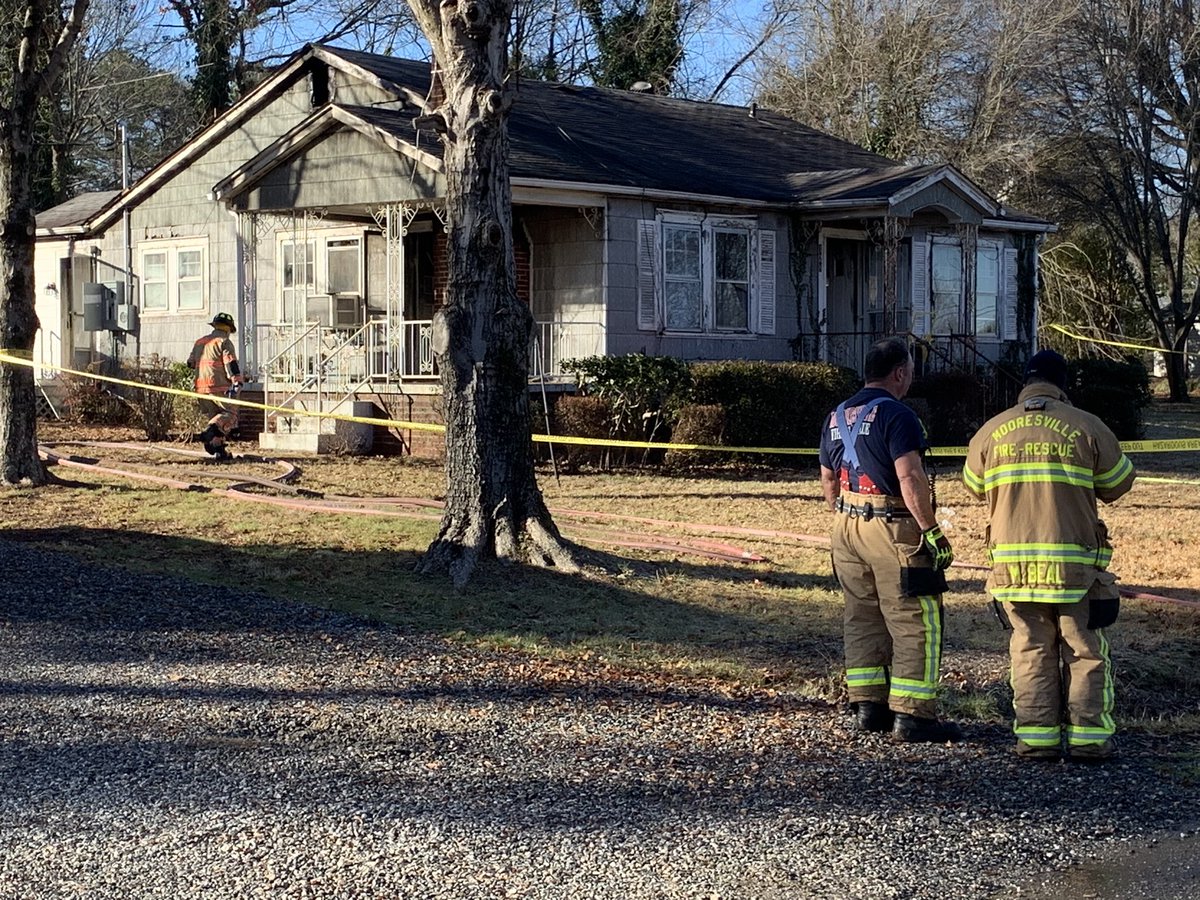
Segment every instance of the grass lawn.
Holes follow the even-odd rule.
[[[825,549],[812,540],[826,537],[829,521],[814,471],[742,467],[671,476],[635,471],[555,476],[544,469],[539,481],[562,531],[581,545],[587,574],[575,577],[520,567],[485,566],[462,593],[443,580],[415,576],[412,566],[433,536],[437,518],[333,514],[252,503],[57,467],[55,473],[74,484],[0,491],[0,527],[6,537],[61,550],[89,561],[180,575],[352,612],[472,645],[677,679],[717,680],[733,688],[782,692],[836,702],[841,698],[841,601]],[[1116,548],[1113,567],[1124,587],[1200,603],[1200,453],[1133,457],[1145,479],[1104,514]],[[1119,715],[1124,727],[1200,732],[1200,609],[1145,600],[1124,601],[1120,620],[1110,632],[1118,667]],[[992,616],[980,570],[952,568],[947,606],[944,700],[949,714],[978,722],[1003,722],[1008,705],[1006,636]],[[438,499],[443,490],[441,466],[406,459],[301,458],[299,486],[331,495]],[[939,463],[938,493],[959,562],[982,565],[985,509],[960,486],[957,462]],[[657,538],[722,541],[761,555],[764,562],[731,562],[685,552],[612,547],[618,531]],[[151,463],[221,488],[228,484],[195,473],[215,471],[176,453],[62,447],[128,468]],[[1200,410],[1156,406],[1152,437],[1200,435]],[[276,466],[237,464],[232,471],[269,477],[280,474]],[[69,440],[72,429],[47,425],[38,431],[42,441]],[[769,535],[705,533],[702,525],[770,531]],[[653,522],[587,517],[587,512],[657,520]]]

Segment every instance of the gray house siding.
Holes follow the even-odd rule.
[[[604,315],[602,222],[597,223],[598,233],[578,209],[563,207],[535,207],[523,206],[516,211],[515,220],[524,230],[530,242],[531,306],[534,317],[540,321],[552,320],[567,323],[602,323]]]
[[[237,220],[223,204],[207,198],[213,185],[311,113],[311,103],[307,79],[301,79],[192,163],[171,178],[131,211],[132,253],[135,295],[140,288],[142,250],[148,242],[195,238],[204,247],[207,281],[203,308],[195,311],[142,312],[136,352],[143,355],[154,353],[178,360],[186,359],[194,340],[205,332],[214,313],[224,311],[237,315],[239,300],[239,274],[242,265]],[[108,229],[102,241],[102,258],[114,266],[123,267],[122,227],[119,222]],[[250,336],[240,329],[236,337],[242,349]],[[100,352],[108,352],[107,347],[99,345]]]
[[[250,191],[246,209],[289,210],[293,208],[359,207],[358,214],[362,215],[382,203],[406,200],[429,200],[445,196],[445,178],[398,152],[383,147],[378,143],[354,131],[340,131],[330,135],[300,156],[272,170],[254,190]]]
[[[667,355],[689,360],[754,359],[785,361],[794,358],[788,341],[797,333],[796,291],[790,276],[787,219],[778,213],[728,209],[711,209],[674,203],[657,205],[648,201],[611,199],[607,219],[608,265],[608,354],[615,355],[641,352],[652,355]],[[676,334],[640,329],[638,325],[639,268],[637,231],[639,222],[653,219],[660,210],[707,213],[716,216],[754,216],[758,229],[772,231],[775,237],[775,326],[773,335],[753,334],[727,336]]]

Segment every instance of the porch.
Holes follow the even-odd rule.
[[[312,413],[364,415],[355,405],[362,394],[378,398],[391,394],[437,393],[440,373],[432,347],[433,320],[395,321],[377,317],[352,330],[316,322],[256,325],[255,344],[260,360],[256,374],[265,405]],[[537,321],[531,338],[529,379],[532,385],[573,385],[572,377],[563,366],[568,360],[604,354],[606,330],[600,322],[571,322]],[[264,434],[334,434],[338,423],[312,416],[270,412],[264,417]],[[292,449],[318,449],[297,445]]]

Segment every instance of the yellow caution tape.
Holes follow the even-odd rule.
[[[1073,333],[1061,325],[1049,323],[1048,327],[1078,341],[1096,343],[1123,348],[1162,353],[1179,353],[1184,351],[1169,350],[1154,346],[1108,340]]]
[[[1122,442],[1120,447],[1126,452],[1170,452],[1200,450],[1200,439],[1168,439],[1164,440],[1149,440]]]
[[[0,350],[0,361],[32,368],[36,366],[62,373],[142,390],[147,390],[195,399],[215,400],[221,403],[291,416],[304,416],[411,430],[442,432],[446,430],[444,425],[296,409],[217,395],[203,394],[166,386],[148,384],[72,369],[43,362],[35,364],[32,359],[19,356],[22,351]],[[530,435],[533,442],[584,446],[685,451],[701,451],[779,455],[819,455],[818,448],[793,448],[672,443],[539,434]],[[1188,450],[1200,450],[1200,439],[1177,439],[1125,442],[1120,445],[1125,452],[1174,452]],[[938,457],[966,457],[968,447],[932,447],[927,454]]]
[[[38,364],[42,368],[66,374],[129,387],[197,399],[214,400],[224,404],[275,412],[290,416],[306,416],[390,427],[441,432],[445,431],[445,425],[355,416],[337,413],[309,411],[271,405],[217,395],[199,393],[166,386],[141,383],[90,372],[84,372],[43,362]],[[10,350],[0,350],[0,361],[32,367],[34,363],[14,356]]]
[[[1150,482],[1148,483],[1178,484],[1200,486],[1200,480],[1166,478],[1151,476],[1139,475],[1137,477],[1137,483]]]

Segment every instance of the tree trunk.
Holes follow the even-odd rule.
[[[1164,352],[1164,356],[1169,390],[1169,399],[1173,402],[1189,402],[1188,379],[1188,371],[1186,349],[1187,342],[1186,336],[1190,329],[1182,332],[1182,336],[1174,342],[1173,352]]]
[[[433,40],[445,100],[427,120],[442,133],[447,191],[447,249],[448,283],[446,305],[435,315],[434,347],[439,365],[446,422],[446,503],[439,532],[417,569],[425,573],[449,573],[455,585],[462,588],[482,556],[578,570],[548,513],[534,474],[529,418],[528,367],[533,322],[531,311],[516,295],[506,121],[513,94],[504,82],[507,71],[507,32],[512,3],[443,2],[439,6],[440,41]]]
[[[4,350],[13,355],[31,357],[38,325],[34,301],[33,257],[35,225],[30,174],[33,170],[33,131],[36,97],[16,98],[12,109],[0,117],[0,249],[0,338]],[[47,473],[37,453],[35,383],[33,370],[26,366],[0,363],[0,481],[6,485],[47,483]]]

